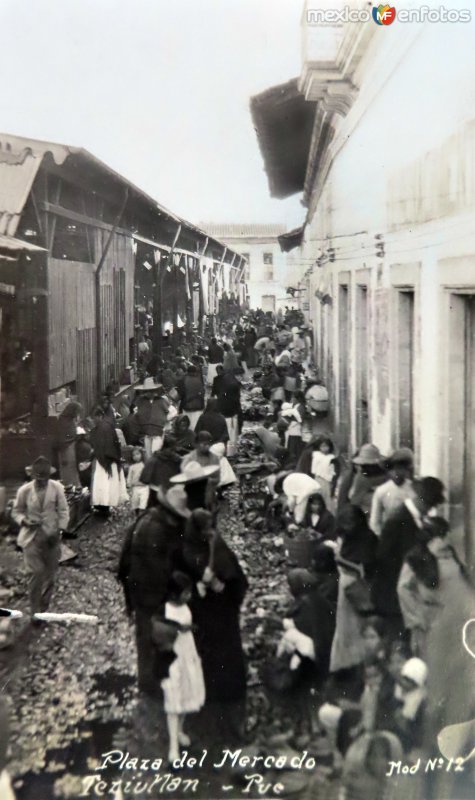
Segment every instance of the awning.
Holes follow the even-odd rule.
[[[306,101],[298,88],[298,78],[272,88],[251,98],[251,112],[268,179],[270,192],[273,197],[285,198],[303,190],[316,107],[316,102]]]
[[[46,252],[45,248],[33,244],[29,242],[23,241],[16,238],[0,234],[0,250],[18,251],[35,252]]]
[[[303,237],[304,229],[304,225],[299,227],[285,233],[279,236],[278,235],[278,239],[280,246],[282,252],[288,252],[297,247],[301,245]]]

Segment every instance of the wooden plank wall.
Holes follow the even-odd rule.
[[[94,308],[94,265],[49,258],[48,268],[48,298],[49,386],[50,391],[77,380],[77,331],[95,327]]]
[[[90,410],[97,397],[97,359],[95,301],[95,269],[108,238],[109,233],[96,229],[94,233],[96,265],[49,258],[48,267],[48,288],[49,388],[50,392],[66,384],[75,382],[78,398],[86,410]],[[131,244],[131,238],[115,233],[101,272],[101,306],[103,362],[102,389],[113,379],[119,380],[124,367],[128,364],[129,340],[134,334],[134,279],[135,259]]]

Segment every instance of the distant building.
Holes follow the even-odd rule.
[[[202,226],[211,236],[217,237],[235,251],[247,259],[247,265],[245,269],[245,282],[248,288],[248,307],[255,309],[260,308],[266,311],[276,311],[289,303],[289,298],[286,299],[287,261],[287,254],[281,251],[278,237],[285,233],[286,229],[285,225],[273,224],[230,224],[208,223],[202,222]]]

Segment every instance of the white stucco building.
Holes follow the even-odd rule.
[[[315,25],[305,11],[302,19],[303,59],[300,77],[253,99],[253,114],[273,196],[286,197],[300,190],[307,211],[297,252],[315,334],[316,356],[331,393],[341,448],[349,452],[371,440],[385,453],[402,444],[414,448],[418,474],[439,476],[447,487],[448,511],[459,550],[473,559],[475,548],[475,190],[475,112],[474,7],[471,23],[395,22],[383,27],[372,21]],[[332,9],[345,6],[365,8],[368,4],[331,1]],[[275,117],[277,88],[282,126],[267,123]],[[299,136],[291,122],[292,115],[301,119]],[[313,0],[316,9],[330,4]]]
[[[289,299],[286,295],[287,267],[287,255],[281,249],[278,239],[286,230],[285,225],[271,224],[223,224],[202,222],[202,226],[210,235],[215,236],[218,230],[221,234],[221,240],[233,250],[246,258],[245,280],[248,290],[248,307],[255,309],[260,308],[266,311],[275,311],[289,303]]]

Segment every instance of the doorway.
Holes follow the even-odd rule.
[[[468,565],[473,565],[475,556],[475,500],[473,489],[475,482],[475,294],[454,294],[450,295],[449,314],[450,324],[448,388],[449,394],[449,405],[448,410],[449,422],[447,479],[450,508],[451,524],[454,532],[460,536],[460,541],[456,542],[461,555],[466,558]]]
[[[415,336],[415,295],[413,289],[398,290],[397,337],[398,344],[397,355],[397,407],[398,433],[396,447],[407,447],[414,451],[414,358]]]
[[[349,286],[344,284],[339,284],[338,325],[339,376],[338,397],[339,401],[338,416],[339,429],[341,445],[346,449],[348,449],[350,429],[349,383],[350,326],[350,309]]]
[[[367,286],[359,285],[356,288],[356,401],[356,431],[357,439],[356,443],[358,447],[371,440],[370,434],[369,413],[368,380],[368,290]]]

